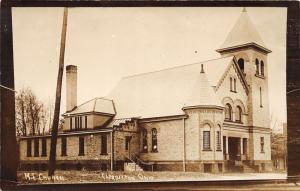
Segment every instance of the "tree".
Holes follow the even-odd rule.
[[[51,111],[49,114],[48,112],[45,108],[44,104],[40,101],[39,101],[37,97],[30,88],[23,88],[16,96],[16,123],[17,135],[19,136],[36,135],[36,134],[40,135],[45,133],[46,131],[46,126],[48,122],[47,117],[49,115],[51,115]]]

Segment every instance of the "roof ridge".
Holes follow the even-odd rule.
[[[96,99],[100,99],[110,101],[114,101],[111,99],[109,99],[105,97],[96,97]]]
[[[97,99],[97,97],[91,99],[87,101],[86,101],[81,104],[77,106],[77,108],[95,99]]]
[[[143,75],[154,73],[160,72],[168,70],[176,69],[178,68],[185,67],[193,65],[200,64],[206,62],[217,60],[224,59],[230,57],[234,57],[233,55],[229,55],[227,56],[222,57],[218,58],[212,59],[207,60],[194,63],[182,65],[180,66],[176,66],[168,68],[157,70],[154,71],[141,73],[127,76],[126,76],[121,79],[124,79],[138,76]]]

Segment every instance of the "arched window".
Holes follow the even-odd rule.
[[[260,65],[261,69],[261,75],[264,76],[264,63],[265,62],[261,61],[261,67]]]
[[[236,109],[236,114],[235,112],[236,116],[235,114],[235,119],[237,122],[241,122],[242,120],[241,121],[242,117],[242,110],[240,106],[237,106]]]
[[[232,120],[232,109],[231,105],[227,103],[225,106],[225,119],[228,120]]]
[[[154,128],[151,130],[152,134],[152,152],[157,152],[158,148],[157,147],[157,129]]]
[[[205,124],[203,127],[203,150],[211,150],[211,144],[210,140],[211,142],[210,133],[210,129],[211,129],[209,124]]]
[[[230,77],[230,91],[232,91],[232,77]]]
[[[148,147],[147,134],[147,130],[146,129],[142,129],[142,152],[147,152],[148,151]]]
[[[238,61],[238,64],[242,72],[244,72],[244,59],[240,58]]]
[[[216,131],[216,149],[217,151],[221,151],[221,127],[219,124]]]
[[[256,68],[256,75],[259,75],[259,60],[257,59],[255,60]]]

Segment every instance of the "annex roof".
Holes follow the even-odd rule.
[[[68,112],[63,115],[71,115],[83,113],[98,113],[109,114],[114,115],[115,113],[114,105],[113,101],[108,99],[102,98],[95,98],[93,99],[88,101],[78,106],[71,111]]]
[[[185,114],[181,109],[186,106],[191,106],[191,104],[200,105],[210,105],[221,106],[220,102],[216,97],[214,89],[219,82],[229,64],[233,63],[233,56],[205,61],[188,65],[180,66],[163,70],[130,76],[123,78],[106,98],[114,100],[116,110],[116,114],[115,118],[124,118],[137,117],[146,118],[168,116]],[[201,74],[201,65],[203,65],[204,70],[204,74]]]

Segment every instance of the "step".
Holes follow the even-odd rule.
[[[138,164],[134,163],[124,163],[124,171],[130,172],[139,171],[143,171],[143,170]]]

